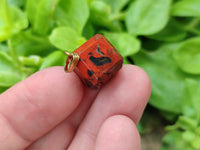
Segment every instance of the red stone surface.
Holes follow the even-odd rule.
[[[123,62],[123,58],[119,53],[107,39],[103,36],[99,34],[97,34],[94,36],[85,43],[73,52],[79,54],[80,58],[80,59],[74,71],[77,73],[80,78],[88,87],[93,88],[97,88],[101,86],[111,79],[111,77],[115,75],[118,70],[122,67]]]

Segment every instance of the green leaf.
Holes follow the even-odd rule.
[[[59,28],[55,28],[49,37],[50,42],[56,47],[60,49],[69,51],[70,52],[74,51],[75,49],[83,43],[85,42],[85,39],[79,35],[76,31],[71,28],[67,27],[57,27]]]
[[[45,68],[47,68],[53,66],[64,66],[66,59],[66,54],[65,56],[64,52],[56,51],[52,53],[45,58],[39,70],[41,70]]]
[[[190,131],[187,131],[183,133],[183,139],[188,142],[193,142],[191,141],[195,140],[196,136],[195,133],[194,133]]]
[[[91,22],[89,21],[88,21],[83,30],[82,35],[87,39],[92,38],[90,37],[94,36],[95,32],[94,29],[95,31],[94,27],[93,27]]]
[[[20,75],[12,72],[0,72],[0,86],[8,87],[13,85],[22,80],[20,76],[18,76]]]
[[[196,80],[192,79],[188,79],[185,81],[186,85],[184,94],[183,105],[182,104],[183,111],[183,115],[191,118],[195,120],[196,121],[200,121],[200,108],[199,110],[200,106],[200,85]]]
[[[200,143],[199,145],[200,140],[199,135],[200,137],[199,127],[200,117],[200,113],[199,109],[200,105],[200,85],[196,80],[192,79],[186,79],[185,82],[186,83],[185,90],[183,94],[182,115],[183,113],[183,115],[179,117],[176,123],[172,126],[169,126],[166,128],[169,132],[170,131],[164,138],[164,139],[166,146],[169,146],[173,144],[174,143],[176,143],[176,148],[174,146],[174,149],[180,148],[186,148],[186,145],[190,147],[192,149],[191,150],[200,148]],[[176,137],[176,138],[181,141],[182,141],[182,144],[181,145],[177,145],[178,142],[176,141],[169,140],[170,134],[177,132],[182,136]],[[166,141],[166,136],[168,139],[168,141]]]
[[[171,131],[165,135],[163,139],[163,143],[164,143],[161,149],[162,150],[197,150],[193,148],[195,147],[193,147],[187,142],[183,140],[183,133],[181,131],[175,130],[173,131]]]
[[[1,61],[0,66],[1,70],[0,68],[1,71],[8,70],[6,71],[11,71],[15,69],[16,69],[15,62],[14,64],[12,59],[7,53],[3,52],[0,51],[0,59]]]
[[[18,68],[16,67],[14,62],[12,60],[6,53],[2,52],[0,52],[0,63],[1,61],[0,66],[0,87],[8,87],[13,85],[23,79],[22,78],[22,76],[21,78],[19,71],[18,73]]]
[[[8,89],[4,87],[0,87],[0,94],[4,92],[4,91]]]
[[[144,127],[140,121],[137,125],[137,128],[140,134],[145,133],[145,131]]]
[[[133,60],[135,64],[141,67],[147,72],[150,77],[152,84],[152,92],[151,97],[149,103],[155,107],[162,110],[175,113],[178,114],[182,112],[182,103],[185,84],[184,81],[187,76],[179,69],[176,63],[173,59],[172,53],[175,50],[181,45],[179,44],[174,44],[170,45],[166,45],[153,52],[148,52],[142,51],[135,55],[134,54]]]
[[[27,0],[26,3],[26,13],[29,20],[32,25],[34,24],[36,16],[36,14],[38,10],[38,6],[42,1]]]
[[[192,148],[193,146],[194,148],[195,149],[199,149],[200,147],[200,134],[196,134],[198,135],[195,135],[195,137],[193,141],[191,141]],[[186,134],[186,136],[187,136],[187,135]]]
[[[13,6],[13,7],[10,8],[11,12],[12,19],[13,23],[13,33],[18,33],[19,31],[28,27],[28,20],[26,14],[18,8]]]
[[[170,150],[168,149],[175,150],[185,150],[183,149],[177,148],[179,144],[180,146],[182,142],[181,140],[182,136],[182,135],[180,131],[175,131],[177,130],[173,131],[172,131],[168,133],[164,136],[163,140],[162,140],[164,144],[163,143],[163,148],[162,146],[161,150]]]
[[[166,25],[168,21],[169,17],[169,15],[171,0],[135,0],[137,1],[133,1],[129,8],[127,12],[126,21],[126,26],[130,34],[139,35],[149,35],[154,34],[158,32],[163,29]]]
[[[92,1],[90,5],[91,17],[91,19],[94,23],[99,24],[109,24],[110,22],[109,17],[111,13],[111,7],[106,3],[102,1]]]
[[[160,114],[165,117],[165,119],[171,122],[174,122],[177,118],[177,114],[176,114],[172,112],[160,110]]]
[[[12,31],[12,24],[11,13],[8,5],[6,1],[7,0],[0,0],[0,41],[3,41],[7,39],[11,35]]]
[[[200,1],[198,0],[180,0],[182,1],[178,1],[173,5],[172,6],[172,15],[175,16],[187,17],[200,16]]]
[[[186,130],[184,131],[177,129],[169,132],[165,135],[163,139],[163,143],[164,143],[161,149],[162,150],[167,150],[171,149],[176,150],[198,150],[200,147],[200,138],[196,131],[194,130]]]
[[[89,15],[89,9],[86,1],[84,0],[61,0],[57,8],[56,9],[55,15],[55,19],[57,23],[57,25],[62,26],[67,26],[73,28],[77,33],[81,35],[83,29],[88,19]]]
[[[91,2],[90,7],[91,11],[95,13],[94,15],[100,15],[98,16],[102,18],[103,21],[103,18],[108,19],[109,19],[109,15],[111,14],[111,9],[110,5],[103,1],[95,0]],[[93,13],[90,14],[93,15]]]
[[[49,54],[52,50],[53,46],[49,43],[48,38],[43,36],[38,36],[34,35],[29,31],[25,31],[27,32],[22,32],[13,36],[11,39],[13,47],[17,55],[21,55],[26,56],[39,54],[42,55],[42,54],[45,55]]]
[[[131,64],[131,62],[126,58],[128,57],[124,57],[123,62],[123,64]]]
[[[188,73],[195,74],[200,74],[200,37],[194,37],[196,38],[192,38],[184,42],[183,43],[181,47],[174,53],[174,56],[180,68],[184,71]]]
[[[23,7],[25,4],[26,0],[7,0],[8,3],[13,6]]]
[[[105,2],[103,1],[95,0],[90,3],[90,18],[93,24],[98,25],[96,26],[101,26],[105,28],[107,28],[113,31],[121,31],[122,29],[122,25],[120,21],[118,19],[118,15],[120,16],[120,14],[113,14],[111,12],[111,6]]]
[[[118,12],[122,10],[128,3],[130,0],[100,0],[103,1],[111,6],[113,12]]]
[[[186,116],[180,116],[177,121],[175,125],[176,126],[183,130],[192,130],[195,131],[193,130],[197,127],[198,123],[198,120],[196,120],[192,118],[190,118]]]
[[[26,16],[24,12],[23,12],[18,8],[14,6],[10,6],[8,5],[6,0],[0,0],[0,33],[0,41],[4,41],[8,39],[11,35],[17,33],[21,30],[26,28],[28,25],[28,21]]]
[[[4,52],[8,52],[8,46],[5,44],[0,43],[0,51]]]
[[[33,27],[34,32],[39,34],[43,35],[47,34],[50,28],[52,20],[54,13],[54,12],[59,1],[60,0],[42,0],[38,1],[32,0],[27,0],[26,8],[27,14]]]
[[[175,20],[170,20],[170,21],[164,29],[157,33],[152,35],[148,36],[149,38],[154,39],[159,41],[172,42],[179,41],[185,38],[187,34],[186,31],[185,31],[179,27],[181,26],[174,21]]]
[[[105,36],[114,46],[120,53],[121,54],[125,57],[125,56],[129,56],[134,54],[136,53],[140,50],[140,46],[141,46],[140,42],[136,37],[132,36],[127,33],[115,33],[107,32],[103,32]]]

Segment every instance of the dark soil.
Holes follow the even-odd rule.
[[[140,134],[141,135],[142,149],[143,150],[160,150],[162,143],[162,137],[164,136],[165,132],[164,128],[166,124],[166,120],[160,115],[159,111],[149,106],[148,106],[145,111],[143,116],[141,120],[142,128],[143,128]]]

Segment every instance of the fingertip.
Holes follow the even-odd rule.
[[[132,105],[132,114],[134,114],[133,119],[133,121],[137,124],[139,121],[148,102],[151,94],[151,82],[149,77],[147,73],[141,68],[135,65],[124,65],[123,71],[122,69],[123,74],[128,82],[127,84],[129,88],[130,93],[131,92],[130,88],[131,89],[135,91],[132,91],[132,97],[133,97],[129,102],[131,108]],[[127,72],[127,76],[126,74],[125,72]]]
[[[133,65],[127,64],[129,65],[124,65],[121,71],[120,70],[121,76],[125,77],[123,78],[128,78],[130,82],[130,85],[133,81],[136,87],[141,88],[141,91],[142,89],[145,94],[149,96],[151,92],[151,82],[149,77],[147,73],[141,68],[139,66]]]
[[[124,72],[126,72],[127,71],[130,76],[126,76],[130,78],[130,84],[131,82],[133,83],[134,81],[134,86],[138,89],[139,93],[143,93],[144,98],[141,99],[147,100],[145,102],[147,103],[151,94],[151,81],[148,74],[141,68],[135,65],[124,65]]]
[[[134,149],[135,150],[139,150],[141,149],[141,145],[140,136],[137,130],[137,128],[133,121],[129,118],[125,116],[121,115],[114,115],[116,116],[112,116],[105,120],[99,131],[96,141],[95,150],[120,150],[124,149],[126,150],[130,150]]]
[[[136,124],[138,123],[141,117],[145,107],[148,102],[151,92],[151,84],[150,79],[146,72],[144,70],[137,66],[133,65],[124,65],[122,68],[110,82],[102,88],[102,90],[100,94],[102,98],[103,99],[107,99],[109,96],[110,100],[110,104],[114,105],[118,105],[118,107],[114,108],[113,109],[119,108],[114,112],[122,112],[130,116],[132,116],[132,118]]]

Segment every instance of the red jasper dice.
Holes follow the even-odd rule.
[[[107,39],[103,36],[99,34],[97,34],[94,36],[85,43],[75,50],[74,53],[76,53],[79,55],[80,59],[74,71],[87,86],[93,88],[97,88],[101,86],[109,80],[111,79],[111,77],[115,75],[118,70],[122,67],[123,62],[123,58],[119,53]]]

